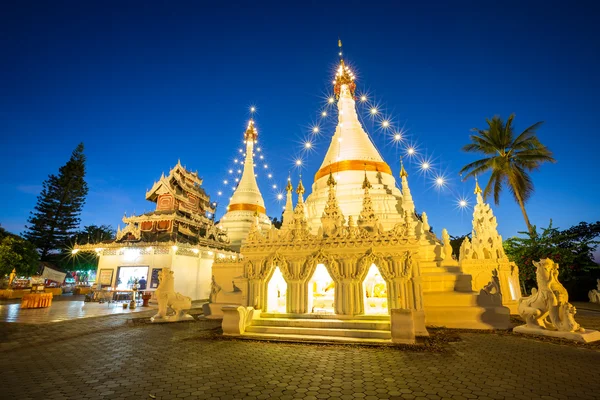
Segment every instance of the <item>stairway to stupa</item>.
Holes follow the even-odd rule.
[[[295,314],[273,313],[262,313],[259,318],[254,318],[251,325],[247,327],[241,338],[280,341],[293,341],[355,343],[391,344],[391,332],[390,317],[385,315],[367,315],[347,317],[330,314]]]
[[[508,308],[495,304],[483,304],[478,292],[472,291],[471,275],[461,273],[459,266],[438,266],[436,262],[421,262],[421,281],[423,292],[423,300],[427,327],[435,327],[481,329],[506,329],[510,312]]]

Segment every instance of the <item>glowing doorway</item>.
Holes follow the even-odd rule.
[[[372,264],[369,269],[366,277],[363,283],[364,301],[364,306],[365,314],[388,314],[388,309],[387,288],[385,280],[382,277],[376,265]]]
[[[285,280],[279,267],[276,267],[270,280],[267,287],[267,311],[271,312],[286,313],[286,304],[287,284]]]
[[[324,264],[318,264],[312,277],[308,283],[308,309],[310,313],[334,313],[334,304],[335,284]]]

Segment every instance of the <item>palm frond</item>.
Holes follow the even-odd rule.
[[[495,204],[499,204],[500,199],[500,195],[502,191],[502,182],[504,178],[502,173],[498,170],[493,171],[487,184],[484,190],[483,196],[487,199],[492,192],[493,192]]]
[[[521,142],[533,136],[535,137],[536,131],[543,125],[544,121],[540,121],[525,129],[513,142],[512,148],[513,147],[519,147],[521,144]]]
[[[510,191],[518,202],[520,197],[524,204],[529,198],[530,198],[534,190],[534,186],[530,176],[518,165],[514,165],[509,171],[507,175],[509,186]]]
[[[490,168],[490,163],[493,158],[485,158],[470,163],[465,166],[460,170],[460,174],[472,170],[474,170],[470,172],[464,177],[466,178],[474,175],[473,171],[477,170],[480,171],[475,173],[478,174],[485,171]]]

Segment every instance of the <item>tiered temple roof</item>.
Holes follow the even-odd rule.
[[[213,215],[215,210],[202,186],[202,181],[197,172],[190,172],[179,162],[170,171],[166,177],[164,173],[146,194],[146,199],[156,204],[156,210],[135,216],[124,216],[122,220],[126,225],[124,229],[119,228],[117,232],[116,243],[154,242],[176,242],[221,247],[228,246],[228,240],[226,234],[215,226],[213,219],[206,215]]]

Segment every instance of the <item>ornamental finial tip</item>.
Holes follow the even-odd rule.
[[[477,176],[475,174],[475,180],[476,184],[475,185],[475,189],[474,194],[481,194],[482,192],[482,190],[479,185],[478,182]]]
[[[296,192],[298,195],[302,195],[305,191],[304,187],[303,186],[301,178],[300,178],[298,186],[296,190]]]
[[[400,176],[401,178],[405,178],[408,177],[408,174],[404,167],[403,162],[402,156],[401,158],[400,156],[400,161],[401,167]]]
[[[335,178],[334,180],[332,173],[330,168],[330,170],[329,177],[327,181],[327,185],[330,187],[332,187],[336,185]]]

